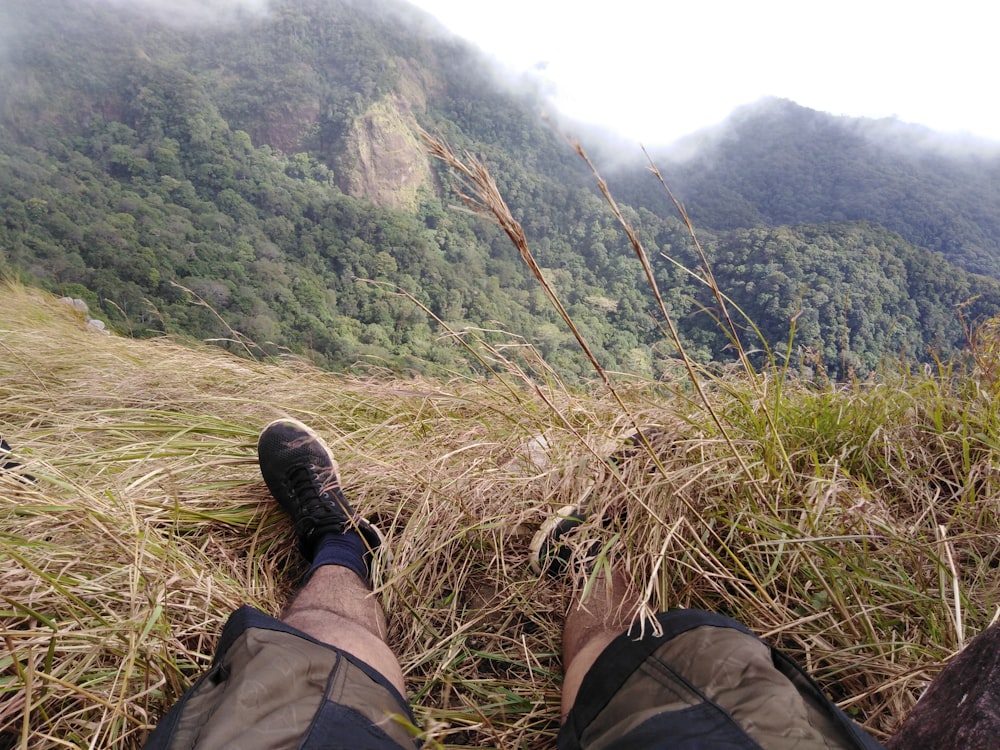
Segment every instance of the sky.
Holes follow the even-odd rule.
[[[1000,141],[1000,106],[996,78],[1000,63],[996,35],[1000,20],[1000,5],[980,0],[951,0],[946,3],[922,3],[911,0],[839,0],[833,3],[802,0],[512,0],[486,3],[469,0],[411,0],[456,34],[465,38],[515,73],[534,76],[550,94],[557,108],[572,119],[602,126],[646,146],[664,145],[723,120],[736,108],[768,96],[790,99],[801,105],[837,115],[876,118],[893,117],[942,132],[968,134]]]

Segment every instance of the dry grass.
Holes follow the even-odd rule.
[[[615,394],[535,387],[507,371],[509,388],[494,380],[445,382],[336,376],[300,363],[262,364],[171,341],[133,341],[94,334],[69,309],[37,292],[7,286],[0,336],[0,428],[36,484],[0,472],[0,631],[0,728],[15,747],[139,747],[148,729],[209,661],[222,621],[243,602],[279,613],[300,571],[287,525],[268,499],[254,460],[257,431],[276,415],[293,415],[317,427],[337,453],[351,496],[390,533],[397,561],[381,586],[393,641],[427,738],[448,747],[536,748],[552,745],[558,715],[560,634],[567,592],[532,577],[526,564],[527,538],[549,510],[578,496],[596,474],[595,505],[614,517],[626,510],[628,524],[594,532],[615,546],[650,610],[673,606],[702,607],[731,614],[788,649],[877,737],[889,735],[942,661],[993,619],[997,605],[999,424],[994,382],[948,372],[835,390],[736,378],[703,386],[715,417],[687,384],[615,383]],[[620,469],[596,465],[636,423],[658,426],[652,440]],[[549,445],[544,467],[534,464],[522,446],[541,433]]]

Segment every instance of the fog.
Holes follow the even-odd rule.
[[[871,119],[859,118],[850,121],[857,132],[880,146],[908,155],[919,155],[929,153],[950,158],[961,159],[995,158],[1000,156],[1000,142],[965,133],[949,133],[939,132],[925,126],[906,122],[896,118]]]
[[[527,71],[515,71],[494,56],[479,50],[478,59],[497,85],[528,98],[553,128],[570,140],[577,138],[606,165],[644,163],[639,141],[615,133],[606,125],[581,122],[565,115],[557,107],[557,88],[542,63]],[[82,5],[111,7],[129,15],[139,14],[177,28],[190,29],[223,26],[244,20],[265,18],[277,0],[62,0]],[[882,145],[911,153],[935,152],[956,157],[996,156],[1000,151],[1000,143],[959,134],[944,134],[894,118],[873,119],[843,118],[842,123]],[[430,14],[402,0],[327,0],[331,3],[342,3],[392,18],[414,34],[438,41],[446,39],[457,45],[474,48],[473,44],[460,39]],[[658,157],[682,162],[709,152],[739,124],[741,117],[761,106],[757,103],[735,109],[723,123],[702,129],[669,143],[648,144]],[[0,60],[7,45],[18,42],[19,29],[42,24],[49,9],[61,6],[59,2],[32,2],[28,0],[0,0]]]
[[[193,27],[229,23],[250,17],[260,17],[267,14],[269,7],[269,0],[80,0],[83,2],[104,4],[134,13],[143,13],[169,25],[181,27]]]
[[[936,131],[926,126],[905,121],[897,117],[876,118],[854,117],[810,109],[789,100],[775,97],[765,97],[755,103],[735,108],[723,122],[694,132],[668,146],[656,147],[654,151],[657,158],[680,164],[696,159],[708,164],[722,143],[745,136],[745,126],[753,120],[760,122],[772,116],[789,117],[802,121],[808,127],[821,123],[824,129],[829,128],[864,139],[878,147],[909,158],[920,158],[935,156],[968,161],[1000,158],[1000,142],[965,133],[948,133]]]
[[[67,6],[102,6],[120,10],[123,14],[143,16],[166,25],[185,30],[227,25],[250,19],[263,18],[268,12],[271,0],[65,0],[53,2],[33,2],[29,0],[0,0],[0,62],[6,60],[11,49],[30,45],[33,31],[50,26],[58,29],[68,22],[60,15],[59,8]],[[81,31],[81,29],[67,27],[65,31]]]

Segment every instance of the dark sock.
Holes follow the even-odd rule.
[[[354,528],[341,533],[333,533],[325,535],[321,540],[308,572],[305,576],[304,581],[308,581],[317,569],[326,565],[338,565],[354,571],[366,584],[370,583],[370,571],[371,553],[360,533]]]

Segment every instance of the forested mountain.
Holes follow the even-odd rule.
[[[694,137],[686,147],[690,158],[680,159],[665,153],[656,157],[698,225],[716,229],[862,220],[877,222],[915,244],[935,250],[966,270],[1000,278],[1000,144],[937,133],[893,120],[871,120],[836,117],[799,106],[787,100],[769,99],[736,111],[724,125]],[[628,197],[639,205],[663,206],[663,198],[634,170],[626,177]]]
[[[289,350],[336,368],[370,356],[394,368],[467,367],[435,321],[397,290],[405,291],[454,329],[506,329],[531,340],[553,365],[569,376],[587,373],[586,365],[511,244],[498,228],[461,210],[449,175],[426,155],[418,133],[421,127],[484,159],[569,311],[605,364],[649,375],[661,375],[671,359],[638,263],[582,162],[545,116],[545,102],[528,88],[504,83],[474,50],[444,33],[426,16],[395,0],[280,0],[261,15],[246,13],[196,25],[150,13],[145,4],[92,0],[6,0],[0,17],[0,265],[26,280],[83,299],[120,331],[147,336],[161,331],[229,340],[239,330],[270,354]],[[804,183],[801,171],[779,172],[773,156],[745,151],[741,169],[707,157],[676,171],[691,213],[707,230],[700,236],[721,283],[780,354],[796,321],[793,358],[836,377],[869,372],[884,356],[923,358],[961,346],[964,335],[954,306],[975,298],[963,311],[969,320],[1000,311],[1000,283],[968,273],[885,229],[946,253],[972,270],[992,271],[1000,231],[949,209],[985,179],[975,165],[948,173],[950,191],[934,212],[913,189],[906,212],[872,197],[872,211],[809,211],[823,190]],[[653,258],[659,283],[684,340],[701,360],[727,360],[733,349],[711,316],[711,299],[700,284],[664,256],[695,269],[692,241],[642,168],[611,181]],[[825,138],[802,136],[794,164],[836,158]],[[870,180],[889,193],[876,161],[866,173],[844,177],[847,197],[852,181]],[[766,127],[800,131],[798,107]],[[996,196],[984,188],[975,209],[989,215]],[[769,202],[737,187],[770,183]],[[923,235],[906,234],[918,216],[924,216]],[[759,161],[773,168],[764,178],[750,167]]]

